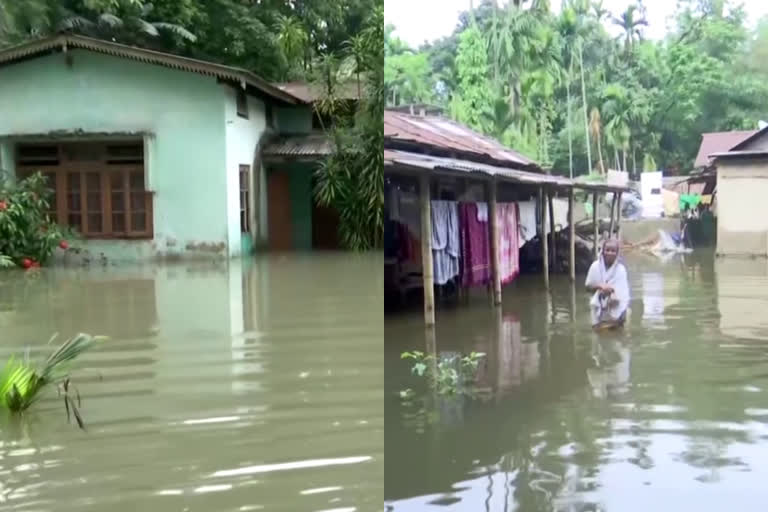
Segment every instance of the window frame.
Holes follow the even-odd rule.
[[[245,119],[249,119],[249,105],[247,93],[244,89],[237,87],[236,90],[236,110],[237,116]]]
[[[242,234],[251,234],[251,222],[251,166],[248,164],[240,164],[238,173],[239,179],[239,192],[240,228]]]
[[[68,143],[47,145],[58,147],[58,162],[50,161],[45,165],[17,160],[17,176],[23,178],[39,171],[50,178],[52,174],[55,182],[50,185],[54,193],[50,210],[59,225],[74,229],[85,239],[109,240],[114,239],[150,239],[154,238],[153,213],[153,192],[147,190],[146,177],[143,154],[143,141],[131,141],[130,143],[141,147],[141,155],[128,158],[110,156],[108,147],[121,144],[113,141],[98,141],[102,145],[101,158],[87,161],[74,161],[67,159],[67,153],[63,147]],[[70,207],[70,197],[74,191],[68,186],[71,176],[78,176],[77,207]],[[115,191],[122,194],[123,209],[116,211],[111,204]],[[133,216],[143,214],[144,230],[132,230]],[[115,214],[122,214],[124,230],[114,232],[113,221]],[[89,216],[100,216],[101,228],[97,231],[89,227]],[[98,193],[98,207],[89,208],[89,194]],[[140,192],[130,185],[137,175],[141,176],[142,187]],[[122,187],[118,189],[112,187],[116,173],[122,174]],[[89,176],[98,175],[98,185],[91,188],[88,184]],[[143,196],[140,207],[133,207],[135,197],[133,193]],[[27,144],[18,144],[16,150],[18,156]],[[79,225],[70,221],[72,216],[79,216]]]

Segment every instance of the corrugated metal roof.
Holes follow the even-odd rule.
[[[143,62],[234,81],[249,85],[274,98],[292,104],[303,103],[301,99],[273,85],[251,72],[243,69],[175,55],[77,35],[59,35],[29,42],[0,51],[0,65],[6,65],[56,50],[65,51],[69,48],[78,48]]]
[[[578,188],[584,190],[603,192],[623,191],[630,190],[626,187],[602,183],[574,181],[564,177],[512,169],[460,159],[439,157],[398,150],[384,149],[384,167],[402,166],[417,171],[442,171],[471,174],[475,173],[495,177],[503,181],[534,185],[545,185],[563,188]]]
[[[759,132],[756,130],[738,131],[720,132],[702,133],[702,141],[698,153],[694,162],[694,167],[705,167],[711,163],[711,155],[714,153],[725,152]]]
[[[276,139],[264,147],[263,153],[265,156],[296,157],[321,157],[329,155],[332,151],[333,147],[332,142],[326,134],[310,134],[308,135],[303,135],[283,136]]]
[[[535,162],[504,146],[495,140],[480,134],[460,124],[442,117],[434,116],[417,116],[387,110],[384,114],[384,136],[391,141],[420,144],[454,152],[473,153],[481,157],[485,156],[501,164],[508,164],[515,167],[529,167],[536,166]]]
[[[273,85],[279,88],[279,89],[308,103],[314,102],[324,97],[324,93],[323,88],[315,84],[304,82],[287,82],[283,83],[274,83]],[[335,94],[338,99],[347,99],[354,100],[359,99],[358,88],[356,81],[342,83],[338,85]],[[364,83],[361,83],[360,95],[364,93]]]

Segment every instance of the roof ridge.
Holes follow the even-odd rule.
[[[303,100],[273,85],[268,81],[252,72],[242,68],[151,49],[75,34],[64,33],[32,40],[0,50],[0,65],[13,63],[19,60],[29,58],[60,47],[64,51],[71,47],[102,53],[116,57],[135,60],[189,72],[193,72],[241,82],[243,86],[247,83],[271,97],[290,103],[304,103]]]

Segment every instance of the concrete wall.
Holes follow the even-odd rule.
[[[226,97],[225,117],[226,121],[226,159],[228,215],[229,229],[228,233],[229,255],[234,256],[249,252],[253,245],[253,241],[250,235],[241,234],[240,217],[240,200],[239,165],[253,166],[254,156],[257,142],[266,128],[266,116],[264,102],[252,96],[248,96],[248,119],[238,116],[236,105],[236,89],[224,85]],[[253,206],[255,202],[252,197],[251,206],[252,220],[257,217],[253,215]],[[251,191],[255,190],[255,184],[251,181]],[[262,178],[261,191],[266,187]],[[251,169],[251,180],[256,173]]]
[[[86,254],[95,258],[128,259],[183,255],[188,256],[221,257],[237,251],[229,248],[232,237],[231,210],[228,201],[233,182],[231,176],[238,168],[228,166],[225,122],[226,89],[213,78],[80,50],[73,50],[67,53],[72,58],[69,65],[62,53],[38,58],[1,69],[0,77],[0,141],[4,136],[37,135],[58,131],[94,133],[139,132],[152,134],[145,139],[149,154],[146,158],[147,182],[154,192],[154,240],[141,242],[109,241],[90,241],[85,244]],[[8,152],[9,143],[4,141],[2,157]],[[257,131],[259,126],[249,126],[248,130]]]
[[[768,191],[768,160],[758,160],[721,161],[717,164],[718,202],[718,218],[717,255],[768,256]]]

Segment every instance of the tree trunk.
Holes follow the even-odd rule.
[[[587,162],[588,172],[591,172],[592,168],[591,154],[591,150],[589,136],[589,124],[585,88],[583,60],[583,51],[582,44],[580,44],[579,49],[581,84],[581,88],[583,104],[583,109],[585,128],[586,147],[587,155]]]
[[[620,171],[624,170],[622,169],[620,160],[619,156],[619,152],[617,147],[615,147],[614,149],[615,155],[616,168]]]
[[[633,168],[633,172],[637,177],[637,172],[636,155],[636,151],[634,147],[632,150],[632,158]]]
[[[622,152],[623,162],[623,167],[624,171],[627,171],[627,153],[626,148],[623,148]]]
[[[573,149],[571,127],[571,103],[570,82],[570,78],[572,66],[572,58],[570,63],[566,78],[567,84],[567,130],[569,153],[569,177],[573,180]]]
[[[601,147],[601,138],[599,135],[596,137],[597,141],[597,145],[599,160],[600,169],[602,174],[605,175],[606,173]]]

